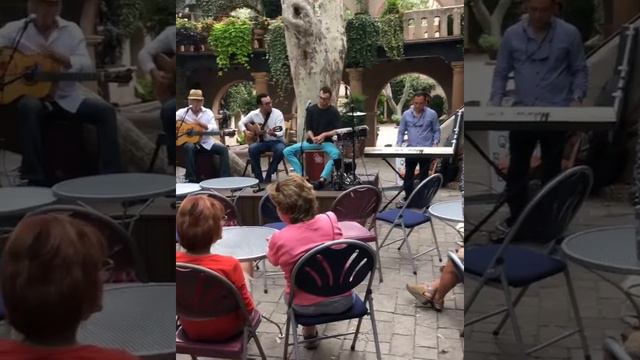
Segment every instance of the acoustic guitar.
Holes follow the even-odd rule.
[[[130,82],[133,77],[133,69],[113,71],[102,70],[95,72],[63,72],[62,65],[43,54],[32,54],[26,55],[17,50],[10,64],[8,63],[11,50],[0,49],[0,74],[5,74],[3,82],[7,83],[4,89],[0,89],[0,104],[8,104],[25,95],[41,98],[45,98],[51,94],[55,86],[55,82],[64,81],[90,81],[111,82],[125,84]]]
[[[233,137],[237,134],[235,129],[224,129],[222,132],[218,131],[208,131],[199,125],[198,124],[182,122],[176,122],[176,146],[180,146],[185,144],[190,143],[194,144],[200,142],[202,136],[210,136],[219,135],[222,137],[230,136]]]
[[[153,82],[154,90],[157,100],[163,103],[176,97],[176,59],[175,55],[167,55],[162,53],[154,56],[154,62],[157,69],[169,75],[170,79],[169,83],[161,83]]]
[[[245,132],[244,130],[246,144],[250,145],[254,143],[264,141],[264,134],[267,132],[263,128],[264,122],[262,126],[252,121],[245,125]],[[277,126],[271,129],[275,132],[279,132],[283,130],[282,126]]]

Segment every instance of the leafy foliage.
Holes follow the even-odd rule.
[[[444,110],[447,108],[446,99],[440,95],[438,94],[437,94],[432,96],[432,98],[431,103],[429,107],[435,111],[437,113],[438,117],[440,117],[444,114]]]
[[[353,118],[350,111],[357,112],[365,112],[364,104],[366,97],[362,94],[352,93],[350,98],[341,105],[342,111],[341,119],[342,127],[349,127],[354,126],[354,119],[355,121],[355,126],[363,125],[366,121],[365,117],[360,116]]]
[[[370,15],[366,14],[358,14],[347,21],[346,28],[347,46],[346,63],[348,67],[371,67],[375,62],[377,58],[377,47],[379,42],[380,32],[378,25]]]
[[[176,29],[176,46],[188,46],[193,45],[194,47],[199,49],[202,45],[206,44],[207,39],[205,35],[194,30],[182,28]]]
[[[400,59],[404,54],[404,42],[403,25],[401,15],[387,15],[379,18],[380,34],[380,44],[383,46],[388,57],[394,59]]]
[[[209,44],[215,49],[217,64],[220,72],[228,70],[231,65],[233,56],[235,62],[248,68],[249,66],[249,61],[253,51],[252,44],[252,25],[250,21],[244,19],[228,18],[220,22],[215,24],[209,36]]]
[[[402,57],[404,52],[404,39],[402,17],[400,10],[400,0],[391,0],[386,2],[384,11],[380,19],[378,20],[380,29],[380,42],[389,58],[398,59]]]
[[[239,112],[244,115],[251,111],[255,108],[255,97],[253,84],[246,81],[244,82],[238,83],[231,86],[224,98],[224,102],[227,106],[229,111],[233,114]]]
[[[390,82],[394,102],[398,103],[403,95],[403,92],[405,88],[405,83],[409,82],[407,97],[408,101],[404,105],[402,111],[408,109],[411,104],[412,99],[415,93],[420,92],[424,92],[429,93],[435,89],[436,85],[435,83],[426,79],[425,76],[417,74],[409,74],[398,77]]]
[[[280,96],[283,96],[287,90],[291,88],[292,84],[290,65],[287,50],[284,28],[284,24],[280,21],[272,22],[267,33],[266,38],[267,58],[269,62],[270,76],[274,83]]]

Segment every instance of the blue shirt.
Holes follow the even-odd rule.
[[[437,114],[435,111],[425,106],[423,112],[418,117],[413,110],[413,105],[412,107],[403,113],[400,123],[396,145],[400,147],[404,139],[405,131],[408,135],[408,147],[426,147],[437,146],[440,140],[440,126]]]
[[[546,36],[538,41],[526,17],[522,21],[508,28],[503,37],[495,67],[490,101],[493,106],[500,106],[504,97],[509,73],[514,72],[515,87],[514,106],[568,106],[573,100],[582,99],[586,96],[588,84],[588,72],[582,40],[580,32],[572,25],[558,18],[552,18],[551,26]]]

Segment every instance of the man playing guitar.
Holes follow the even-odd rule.
[[[18,103],[18,124],[22,156],[21,177],[31,185],[50,185],[51,179],[46,179],[44,168],[44,160],[41,123],[47,118],[65,118],[76,122],[89,123],[96,127],[99,152],[99,172],[104,173],[112,173],[121,171],[119,144],[115,109],[104,101],[86,97],[79,90],[77,82],[69,81],[58,82],[53,91],[44,99],[26,95],[21,97]],[[0,29],[0,47],[8,50],[7,58],[11,58],[14,49],[25,54],[43,54],[61,65],[65,72],[90,72],[95,70],[88,52],[84,35],[79,26],[59,17],[62,4],[62,0],[29,0],[28,5],[30,16],[21,20],[10,22]],[[0,82],[4,83],[10,79],[4,77],[10,64],[6,62],[0,68]]]
[[[212,136],[208,135],[202,135],[198,144],[188,143],[183,144],[186,155],[186,178],[188,182],[197,183],[201,182],[196,170],[196,156],[198,152],[208,152],[219,156],[220,164],[220,177],[230,177],[230,166],[228,149],[223,144],[215,143]],[[192,89],[189,94],[188,98],[189,106],[181,109],[176,112],[176,131],[184,124],[193,124],[197,125],[205,131],[214,132],[218,132],[218,126],[215,120],[213,112],[209,109],[203,107],[204,98],[201,90]]]
[[[272,101],[268,94],[262,94],[256,95],[256,103],[259,109],[249,112],[238,124],[238,128],[244,132],[248,143],[252,142],[249,147],[249,155],[254,175],[259,182],[264,183],[270,183],[272,179],[272,174],[276,173],[278,165],[283,160],[283,151],[285,147],[284,140],[284,117],[281,111],[272,107]],[[272,152],[273,156],[269,165],[266,176],[263,179],[260,157],[264,152]]]
[[[150,75],[156,88],[156,95],[158,99],[162,104],[160,116],[162,123],[163,129],[168,138],[167,145],[168,160],[171,165],[175,165],[175,157],[176,141],[174,129],[174,122],[173,115],[176,111],[175,88],[175,81],[176,67],[175,60],[176,26],[169,26],[152,41],[141,50],[138,55],[138,64],[142,70]],[[174,56],[172,61],[165,54],[170,54]],[[167,59],[159,65],[156,60],[162,60]]]

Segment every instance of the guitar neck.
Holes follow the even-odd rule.
[[[39,73],[34,76],[35,81],[47,82],[64,81],[89,81],[98,80],[100,77],[98,73],[81,72],[71,73],[52,73],[42,72],[44,73]]]

